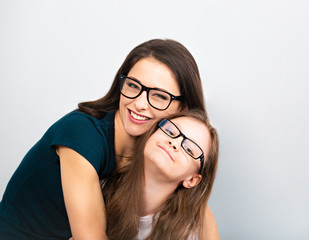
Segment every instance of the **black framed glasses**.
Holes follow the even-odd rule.
[[[192,140],[186,137],[173,122],[167,119],[164,119],[160,121],[158,125],[161,130],[167,135],[173,139],[177,138],[181,136],[183,137],[183,139],[181,143],[181,146],[185,151],[188,155],[194,159],[200,159],[201,162],[200,171],[202,170],[204,161],[204,153],[200,146]]]
[[[137,80],[123,75],[120,75],[121,86],[120,90],[122,95],[128,98],[132,99],[136,98],[141,95],[142,92],[145,91],[147,92],[147,100],[150,105],[154,108],[158,110],[166,110],[170,105],[173,100],[177,100],[181,101],[183,100],[183,96],[175,96],[172,94],[168,92],[161,89],[155,88],[151,88],[147,87],[142,84]]]

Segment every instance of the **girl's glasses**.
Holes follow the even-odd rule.
[[[201,162],[200,171],[201,172],[203,166],[204,158],[204,153],[200,146],[190,139],[185,136],[173,122],[167,119],[162,119],[158,125],[159,127],[165,134],[174,139],[179,137],[182,136],[183,138],[182,143],[181,141],[181,146],[185,151],[188,155],[195,159],[200,159]]]

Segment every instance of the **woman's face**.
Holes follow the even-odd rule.
[[[197,176],[200,168],[200,159],[195,159],[188,155],[186,151],[182,148],[181,144],[183,140],[183,136],[173,139],[166,134],[161,129],[157,129],[155,133],[149,138],[145,146],[144,152],[145,162],[145,169],[151,169],[156,177],[164,181],[172,183],[176,185],[194,176]],[[205,124],[198,120],[188,117],[179,117],[171,120],[185,136],[196,143],[203,151],[205,156],[205,160],[207,159],[207,155],[209,151],[210,141],[210,134]]]
[[[148,103],[147,96],[147,92],[143,91],[137,98],[130,99],[122,95],[120,96],[119,115],[125,130],[130,136],[139,136],[146,132],[156,121],[169,115],[181,110],[181,105],[179,101],[175,100],[171,102],[170,106],[165,110],[161,111],[154,108]],[[144,86],[152,88],[158,88],[168,92],[176,96],[180,96],[180,90],[176,79],[173,73],[166,65],[155,59],[150,57],[148,57],[140,60],[132,67],[127,76],[137,80]]]

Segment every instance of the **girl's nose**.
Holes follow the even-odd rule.
[[[171,139],[173,140],[169,140],[169,144],[174,150],[178,150],[178,145],[179,145],[177,141],[177,139]]]

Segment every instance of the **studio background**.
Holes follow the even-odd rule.
[[[117,70],[130,50],[137,45],[153,38],[172,38],[184,44],[196,59],[203,82],[206,104],[212,124],[218,129],[220,140],[220,161],[216,180],[209,204],[216,218],[222,240],[256,239],[260,240],[309,239],[309,160],[308,156],[309,128],[309,82],[309,2],[305,0],[259,0],[255,1],[239,0],[200,0],[196,1],[174,0],[89,1],[75,0],[68,1],[0,0],[0,193],[1,197],[11,176],[28,150],[39,140],[49,126],[77,106],[80,101],[94,100],[103,96],[110,87]]]

